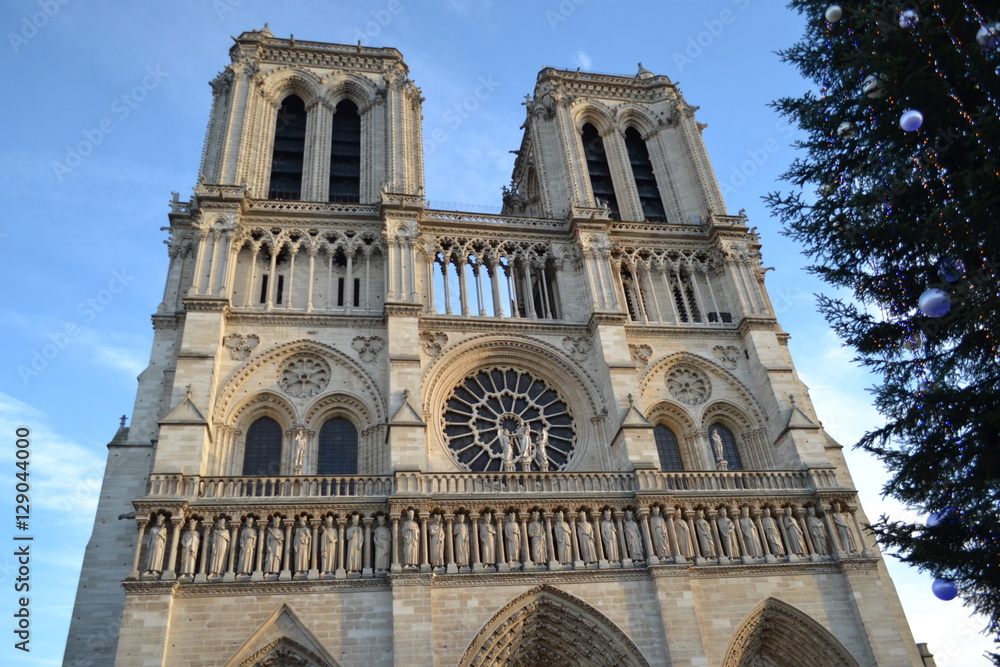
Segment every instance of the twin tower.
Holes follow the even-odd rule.
[[[216,79],[200,177],[189,200],[174,196],[169,215],[169,267],[148,368],[141,375],[131,423],[113,438],[94,531],[87,549],[64,660],[70,666],[455,665],[931,665],[914,643],[836,442],[826,434],[796,373],[765,288],[758,237],[742,215],[727,215],[693,112],[673,83],[640,67],[636,76],[611,76],[544,68],[525,104],[524,134],[500,216],[430,209],[424,199],[420,92],[397,50],[278,39],[266,29],[243,33],[230,50],[231,63]]]

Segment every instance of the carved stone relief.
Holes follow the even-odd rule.
[[[352,346],[358,353],[363,362],[371,362],[375,360],[379,351],[383,350],[384,344],[384,340],[377,336],[368,337],[356,336],[352,341]]]
[[[730,370],[737,368],[740,357],[740,349],[732,345],[724,346],[718,345],[713,348],[713,353],[721,365]]]
[[[581,337],[572,337],[568,336],[563,338],[563,347],[568,350],[573,358],[578,361],[582,361],[586,359],[592,348],[592,343],[589,338]]]
[[[249,358],[254,350],[260,343],[259,335],[253,334],[242,335],[233,333],[224,337],[223,342],[224,346],[228,349],[233,360],[243,360]]]
[[[449,339],[447,334],[443,332],[424,332],[419,335],[419,341],[425,353],[431,356],[438,356],[447,344]]]
[[[636,366],[638,368],[644,367],[648,365],[650,356],[652,355],[652,350],[650,346],[644,344],[638,345],[630,344],[629,349],[632,361]]]
[[[698,405],[708,400],[711,395],[711,384],[709,378],[700,371],[691,367],[674,368],[666,377],[666,383],[669,393],[677,400],[688,405]]]
[[[292,356],[278,372],[278,384],[289,395],[298,398],[306,398],[314,396],[323,390],[328,385],[331,375],[329,364],[320,357],[306,354]]]

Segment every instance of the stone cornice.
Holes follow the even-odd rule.
[[[186,598],[272,595],[283,595],[309,593],[327,593],[372,591],[383,592],[391,589],[385,578],[350,578],[352,579],[271,581],[256,581],[221,583],[204,583],[179,585],[173,596]],[[126,582],[126,590],[131,582]]]
[[[183,325],[183,314],[158,314],[152,314],[151,319],[154,331],[176,329]]]
[[[772,317],[761,317],[745,316],[740,322],[738,326],[738,333],[740,337],[744,337],[751,331],[767,331],[780,332],[779,326],[776,319]]]
[[[479,333],[486,332],[511,332],[541,335],[589,335],[588,324],[574,323],[558,320],[536,320],[524,318],[486,318],[471,316],[428,314],[423,312],[420,317],[420,331],[437,331]]]
[[[191,296],[183,298],[184,307],[187,312],[217,312],[222,313],[226,312],[229,306],[229,301],[227,297],[211,296]]]
[[[663,337],[667,336],[674,340],[682,336],[740,339],[744,334],[731,325],[707,326],[656,324],[644,324],[629,322],[624,326],[627,338],[631,341],[639,341],[646,342],[648,338],[657,341],[662,341]]]
[[[289,312],[282,313],[257,311],[251,312],[245,309],[231,309],[226,312],[226,324],[241,325],[307,326],[352,328],[361,329],[381,329],[384,325],[383,313],[362,315],[339,315],[317,313]]]

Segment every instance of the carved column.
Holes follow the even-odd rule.
[[[373,520],[372,517],[363,517],[362,521],[364,528],[363,557],[362,568],[362,577],[369,578],[374,577],[374,573],[371,549],[371,537],[372,533],[371,528]]]
[[[223,578],[223,582],[231,582],[235,581],[235,560],[238,549],[238,533],[240,525],[240,520],[231,523],[229,527],[230,533],[230,543],[227,568]]]
[[[282,569],[279,575],[279,580],[291,580],[291,562],[293,539],[292,534],[294,523],[294,518],[290,518],[284,519],[285,539],[283,552]]]
[[[675,516],[675,509],[671,509],[669,513],[663,516],[667,528],[669,547],[674,557],[674,563],[683,563],[687,562],[680,550],[676,532],[676,528],[674,524]],[[660,514],[663,515],[662,509]]]
[[[195,583],[203,583],[207,582],[207,569],[210,551],[210,533],[213,523],[212,519],[206,519],[201,521],[202,534],[201,545],[201,562],[195,579]]]
[[[139,520],[137,523],[138,530],[137,541],[134,555],[133,566],[130,572],[126,575],[126,579],[131,580],[135,580],[139,579],[139,572],[138,570],[146,524],[146,521]]]
[[[856,516],[857,506],[847,506],[847,511],[851,514],[852,520],[855,526],[862,549],[861,552],[861,557],[873,557],[874,554],[868,545],[868,542]]]
[[[421,533],[419,546],[420,550],[420,571],[425,572],[431,572],[431,567],[428,558],[428,531],[427,529],[429,516],[429,512],[421,511],[419,514]]]
[[[307,575],[308,579],[319,579],[319,528],[322,522],[320,518],[311,518],[310,523],[312,527],[312,535],[310,563],[311,567]]]
[[[183,517],[173,517],[171,521],[172,526],[170,546],[164,564],[164,570],[160,578],[162,580],[172,580],[176,578],[175,566],[180,535],[184,522]]]
[[[498,512],[493,515],[496,530],[495,537],[495,544],[496,566],[498,572],[506,572],[510,569],[507,561],[503,522],[504,513]]]
[[[659,564],[659,559],[654,547],[649,524],[649,509],[644,507],[638,510],[638,522],[640,526],[645,552],[647,555],[647,564],[652,565]]]
[[[391,561],[390,570],[393,572],[401,572],[402,568],[399,561],[399,533],[398,529],[399,515],[395,513],[391,515]]]
[[[342,516],[337,519],[338,540],[337,549],[338,549],[337,562],[338,566],[335,572],[335,579],[344,579],[347,575],[346,569],[345,548],[345,529],[347,521],[346,517]]]
[[[484,569],[480,557],[479,519],[479,514],[474,512],[470,512],[467,517],[469,521],[471,567],[473,572],[480,572]]]
[[[453,532],[454,514],[450,513],[444,515],[445,519],[446,559],[446,573],[457,573],[458,569],[455,560],[454,555]]]
[[[553,538],[552,523],[552,517],[553,515],[551,511],[546,511],[543,516],[544,520],[544,533],[546,542],[547,554],[549,556],[548,567],[551,570],[560,569],[561,565],[558,560],[556,545]]]
[[[263,556],[266,539],[266,530],[268,525],[268,521],[265,517],[262,521],[258,521],[259,526],[257,530],[257,539],[254,571],[251,575],[251,581],[263,581]]]
[[[521,535],[521,545],[523,569],[530,569],[534,564],[531,557],[530,544],[527,527],[527,512],[521,512],[516,515],[519,522],[519,528]]]
[[[579,541],[577,533],[577,524],[578,516],[576,512],[570,512],[566,518],[569,523],[571,530],[570,536],[571,544],[571,554],[572,565],[574,569],[580,569],[585,568],[586,564],[582,560],[579,547]]]
[[[598,559],[598,564],[599,568],[609,568],[610,564],[605,556],[603,544],[603,539],[600,528],[600,512],[596,511],[592,511],[590,515],[590,519],[594,532],[595,540],[595,548]]]

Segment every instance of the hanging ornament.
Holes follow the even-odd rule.
[[[828,196],[834,193],[836,189],[834,185],[828,183],[821,185],[818,189],[818,193],[822,196]]]
[[[837,135],[841,138],[849,138],[855,136],[857,129],[856,125],[849,121],[844,121],[837,127]]]
[[[833,23],[839,21],[843,14],[841,6],[834,3],[826,8],[824,16],[827,22]]]
[[[922,345],[922,338],[921,333],[917,332],[903,338],[902,346],[909,351],[914,351],[919,349]]]
[[[994,22],[989,24],[982,26],[977,33],[976,38],[977,42],[983,49],[992,50],[1000,50],[1000,22]]]
[[[919,310],[925,315],[929,317],[940,317],[946,314],[950,310],[951,304],[950,298],[947,292],[938,288],[929,288],[921,294],[918,300]]]
[[[912,109],[904,111],[900,118],[899,124],[904,131],[911,132],[918,130],[921,126],[923,122],[923,117],[920,111]]]
[[[907,29],[916,27],[920,20],[919,16],[915,10],[911,9],[907,9],[900,13],[898,22],[900,27],[904,29]]]
[[[946,258],[941,260],[938,270],[939,277],[947,282],[951,283],[956,282],[964,277],[966,272],[966,266],[962,260],[953,258]]]
[[[933,581],[932,586],[932,591],[936,597],[944,601],[949,601],[957,597],[958,593],[957,588],[953,581],[938,578]]]
[[[920,383],[919,382],[917,389],[918,393],[928,393],[934,390],[935,386],[933,382],[925,381]],[[932,527],[938,523],[939,521],[935,519],[935,523],[931,524],[931,519],[937,515],[937,512],[927,518],[926,525],[927,525]]]
[[[875,73],[867,76],[863,81],[862,86],[862,90],[867,97],[871,99],[877,99],[883,97],[885,93],[885,84],[888,80],[885,74]]]
[[[952,510],[951,508],[947,508],[939,512],[933,512],[929,514],[925,522],[928,527],[935,527],[949,520]],[[928,382],[921,384],[926,384],[933,388],[933,384]]]

